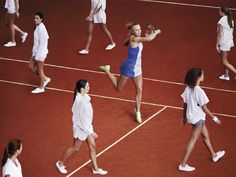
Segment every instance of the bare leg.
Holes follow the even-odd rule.
[[[86,45],[85,50],[89,51],[89,49],[92,39],[92,34],[94,26],[94,23],[91,21],[89,21],[89,24],[87,33],[88,37],[87,35],[87,41]]]
[[[65,161],[72,156],[75,152],[79,150],[82,144],[82,141],[78,140],[79,139],[74,139],[73,146],[66,150],[66,151],[63,155],[61,159],[60,161],[59,159],[59,163],[61,166],[64,165]]]
[[[111,81],[116,90],[118,91],[122,90],[126,83],[128,79],[128,77],[121,75],[120,75],[119,79],[115,76],[109,71],[107,71],[105,72]]]
[[[236,68],[235,70],[234,66],[231,65],[228,61],[228,56],[229,52],[223,52],[222,50],[221,54],[222,64],[224,65],[225,69],[225,76],[229,76],[229,70],[233,72],[235,75],[236,73]]]
[[[46,79],[47,78],[44,73],[44,62],[42,61],[37,61],[37,66],[40,79],[40,88],[43,88],[44,86],[44,82]]]
[[[107,30],[106,24],[102,24],[101,22],[100,26],[102,30],[106,35],[108,38],[110,42],[110,44],[114,44],[114,42],[111,34],[108,29]]]
[[[200,134],[201,134],[203,127],[203,125],[199,125],[196,127],[192,128],[192,133],[189,141],[186,148],[183,159],[181,164],[183,165],[181,166],[186,166],[187,161],[195,145],[197,140],[198,140]]]
[[[209,135],[206,125],[204,125],[202,131],[202,137],[205,145],[210,153],[211,153],[212,157],[216,156],[216,154],[214,150],[213,149],[212,145],[210,141]]]
[[[98,167],[96,157],[96,146],[94,138],[90,135],[87,137],[87,142],[89,149],[90,156],[93,166],[94,169],[97,170],[98,170]]]
[[[32,56],[29,62],[29,66],[28,64],[30,70],[38,75],[39,73],[38,74],[38,69],[37,64],[33,57]]]
[[[13,42],[15,42],[15,30],[19,32],[20,33],[22,34],[20,35],[24,35],[24,33],[19,27],[14,24],[15,18],[15,14],[11,14],[7,13],[6,16],[6,23],[10,30],[11,40]]]
[[[143,83],[142,79],[142,75],[138,76],[132,79],[136,89],[136,112],[140,112],[141,103],[142,97],[142,87]]]

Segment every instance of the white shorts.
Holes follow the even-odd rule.
[[[81,141],[85,141],[87,138],[88,136],[89,135],[80,128],[78,127],[73,127],[73,136],[75,139],[79,139]]]
[[[99,23],[106,24],[106,15],[104,11],[102,11],[94,15],[92,19],[93,23]]]
[[[230,51],[231,47],[234,47],[234,43],[230,43],[232,44],[220,44],[220,47],[219,47],[221,51],[225,52]]]
[[[6,12],[13,15],[17,13],[16,12],[9,10]]]
[[[47,54],[36,54],[34,57],[35,60],[38,61],[45,61],[45,60],[47,56]]]

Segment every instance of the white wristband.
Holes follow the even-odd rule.
[[[215,116],[214,115],[213,120],[214,122],[218,122],[220,120]]]

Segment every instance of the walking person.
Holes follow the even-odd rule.
[[[16,16],[18,19],[20,15],[19,10],[19,0],[6,0],[5,5],[6,10],[7,8],[6,17],[6,24],[10,31],[11,40],[5,44],[3,45],[6,47],[12,47],[16,46],[15,33],[15,31],[19,32],[21,35],[21,42],[23,43],[25,42],[28,35],[28,33],[21,30],[19,27],[14,24]]]
[[[99,136],[94,132],[92,123],[93,119],[93,110],[92,105],[90,101],[91,99],[89,95],[88,95],[90,88],[89,84],[87,80],[82,79],[77,81],[76,86],[74,92],[74,99],[72,108],[73,136],[73,145],[65,151],[65,152],[60,160],[56,162],[56,166],[59,171],[60,172],[64,174],[68,173],[64,165],[67,159],[71,157],[75,152],[79,150],[83,142],[84,142],[86,139],[89,150],[89,152],[93,167],[92,170],[93,174],[95,174],[106,175],[108,172],[98,167],[96,157],[95,140]]]
[[[204,74],[202,69],[198,68],[191,68],[187,73],[185,77],[185,84],[187,85],[182,95],[181,96],[184,102],[183,113],[183,125],[185,125],[187,120],[192,126],[192,132],[188,143],[181,163],[178,168],[181,171],[192,171],[196,169],[186,163],[200,135],[202,136],[204,144],[210,153],[212,158],[212,162],[216,162],[225,155],[225,151],[221,151],[215,152],[212,146],[209,136],[208,130],[205,123],[206,115],[210,116],[215,123],[221,124],[221,121],[215,116],[211,112],[207,107],[209,100],[204,91],[200,86],[200,84],[204,79]]]
[[[141,112],[142,88],[143,83],[142,74],[142,61],[141,61],[143,45],[142,43],[152,41],[156,36],[156,35],[160,33],[160,30],[155,30],[149,34],[144,37],[141,36],[141,28],[139,24],[137,23],[127,23],[127,28],[129,32],[129,37],[125,42],[126,45],[128,45],[128,56],[127,58],[121,66],[120,69],[120,77],[118,78],[113,74],[110,71],[110,65],[100,66],[99,65],[99,69],[105,72],[111,81],[113,85],[117,91],[121,91],[127,82],[128,79],[131,78],[136,89],[136,109],[135,107],[136,120],[138,123],[142,123]]]
[[[233,36],[234,22],[232,18],[231,14],[228,7],[223,6],[221,7],[220,8],[219,13],[221,17],[217,24],[218,24],[217,29],[217,33],[216,48],[220,55],[222,63],[225,69],[225,73],[223,75],[219,76],[219,79],[224,80],[230,80],[229,71],[233,72],[235,75],[236,77],[236,71],[235,67],[231,64],[229,63],[228,58],[229,53],[231,49],[234,45]]]
[[[94,25],[99,24],[100,27],[107,37],[110,43],[110,44],[104,49],[109,50],[113,49],[116,45],[109,30],[107,29],[106,24],[106,15],[105,11],[106,7],[106,0],[91,0],[91,10],[89,16],[85,18],[87,20],[89,24],[87,34],[88,34],[87,41],[86,45],[84,49],[79,51],[80,54],[84,55],[89,54],[89,49],[92,39],[92,35],[94,27]]]
[[[29,63],[29,68],[40,77],[40,84],[38,88],[34,89],[31,93],[36,94],[45,92],[45,88],[47,84],[52,80],[44,74],[44,62],[47,56],[48,52],[48,40],[49,38],[48,33],[44,24],[43,23],[44,16],[42,12],[36,12],[34,16],[35,27],[34,34],[34,43],[32,51],[32,56]]]
[[[22,152],[23,146],[21,140],[17,139],[12,139],[14,140],[9,141],[7,147],[5,148],[2,160],[2,176],[5,177],[22,177],[22,170],[21,165],[17,158]]]

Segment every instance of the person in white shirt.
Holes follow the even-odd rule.
[[[45,92],[45,88],[47,84],[52,80],[44,74],[44,62],[47,56],[48,52],[48,42],[49,36],[45,26],[43,23],[43,20],[44,16],[42,12],[36,12],[34,16],[35,27],[34,34],[34,43],[32,51],[32,56],[29,63],[29,68],[40,77],[40,84],[38,88],[34,89],[31,93],[36,94]]]
[[[219,79],[224,80],[230,80],[229,74],[229,70],[233,72],[235,75],[236,77],[236,70],[234,66],[228,62],[228,57],[231,47],[235,46],[234,45],[233,36],[234,22],[232,18],[231,14],[228,7],[223,6],[221,7],[220,8],[219,13],[221,17],[217,24],[217,33],[216,48],[220,55],[222,62],[223,65],[225,69],[225,73],[223,75],[219,76]]]
[[[200,86],[200,82],[204,81],[204,74],[202,69],[198,68],[191,68],[187,73],[185,77],[185,84],[187,85],[184,91],[181,96],[184,102],[183,115],[183,125],[185,125],[187,120],[192,126],[192,132],[184,154],[183,159],[181,163],[177,168],[181,171],[192,171],[196,169],[188,165],[187,161],[200,135],[202,135],[203,140],[206,147],[211,154],[213,162],[216,162],[225,155],[225,151],[221,151],[215,152],[212,146],[209,136],[208,130],[205,124],[205,120],[206,114],[210,116],[216,124],[221,124],[221,121],[215,116],[211,112],[207,107],[209,100],[204,91]]]
[[[89,148],[90,157],[92,162],[93,168],[92,170],[93,174],[97,174],[104,175],[108,173],[108,172],[98,167],[96,158],[95,139],[99,136],[94,132],[92,124],[93,116],[93,109],[90,101],[91,99],[88,93],[90,89],[90,88],[89,84],[87,80],[82,79],[77,81],[76,86],[74,92],[74,99],[72,109],[73,134],[74,142],[73,141],[73,146],[66,150],[66,151],[63,155],[63,156],[60,160],[56,162],[56,166],[61,173],[65,174],[68,172],[67,171],[64,165],[65,161],[70,157],[77,151],[79,150],[82,143],[82,142],[86,140]]]
[[[78,52],[83,55],[89,54],[89,49],[91,42],[92,38],[92,34],[93,30],[95,24],[99,24],[102,30],[106,35],[110,42],[110,44],[104,49],[109,50],[110,50],[114,48],[115,46],[115,42],[114,42],[110,32],[109,31],[106,26],[106,15],[105,11],[106,7],[106,0],[91,0],[91,10],[89,16],[85,18],[89,23],[88,30],[88,34],[86,46],[86,48]]]
[[[23,177],[22,172],[21,164],[20,163],[17,158],[22,152],[23,146],[21,140],[17,139],[12,139],[14,140],[9,141],[7,148],[5,148],[4,153],[2,160],[2,176],[5,177]]]
[[[16,46],[15,33],[15,31],[18,31],[21,35],[22,41],[21,39],[22,43],[24,43],[28,35],[29,34],[23,31],[17,26],[14,24],[15,20],[15,17],[19,18],[20,15],[19,10],[19,0],[6,0],[5,7],[7,9],[6,16],[6,24],[9,29],[10,29],[11,41],[10,41],[3,45],[6,47],[12,47]]]

